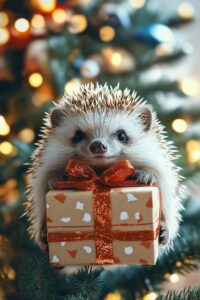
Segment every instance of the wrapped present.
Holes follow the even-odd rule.
[[[121,161],[115,164],[105,171],[99,176],[88,166],[82,162],[74,160],[70,160],[67,166],[68,179],[63,182],[54,183],[57,190],[50,191],[46,194],[47,222],[50,261],[53,266],[60,267],[70,265],[111,264],[143,264],[151,265],[155,264],[158,256],[159,245],[158,238],[160,226],[160,195],[158,187],[138,184],[133,180],[126,179],[134,172],[134,167],[127,161]]]

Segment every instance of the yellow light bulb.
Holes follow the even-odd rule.
[[[141,8],[145,5],[146,1],[147,0],[129,0],[129,4],[135,8],[137,8],[135,9]]]
[[[20,18],[16,20],[14,25],[16,30],[22,33],[23,33],[29,30],[30,26],[29,21],[24,18]]]
[[[190,3],[184,2],[185,3],[181,3],[178,7],[177,12],[178,16],[182,18],[182,19],[189,20],[193,18],[195,13],[194,8]]]
[[[30,143],[34,140],[35,136],[35,135],[34,131],[30,128],[24,128],[24,129],[20,131],[18,135],[19,139],[26,143]]]
[[[87,20],[85,16],[83,15],[77,15],[79,14],[72,16],[70,22],[69,26],[68,27],[69,32],[75,34],[79,33],[85,30],[87,26]]]
[[[4,136],[8,134],[9,134],[10,130],[10,128],[8,124],[6,122],[5,118],[2,116],[0,116],[0,135]]]
[[[77,93],[79,91],[80,87],[80,83],[81,83],[79,79],[77,78],[75,78],[70,80],[65,84],[65,88],[64,88],[66,93],[68,94]]]
[[[105,298],[103,299],[106,300],[122,300],[121,294],[117,291],[115,292],[114,292],[107,294]]]
[[[43,16],[39,14],[35,14],[32,19],[31,22],[32,27],[35,29],[41,29],[45,27],[45,20]]]
[[[200,141],[196,140],[192,140],[194,139],[190,140],[186,143],[186,149],[188,153],[188,159],[190,163],[195,163],[200,162]]]
[[[0,27],[4,27],[8,25],[9,21],[8,16],[5,12],[0,12]]]
[[[0,28],[0,45],[6,44],[9,40],[10,36],[10,34],[7,28]]]
[[[52,18],[55,23],[61,24],[65,23],[67,19],[67,15],[65,11],[66,10],[60,9],[56,9],[52,14]]]
[[[195,96],[199,94],[200,90],[199,84],[195,79],[189,78],[187,79],[185,79],[180,82],[180,87],[183,93],[188,96]]]
[[[175,119],[172,123],[172,127],[175,132],[181,133],[185,132],[188,126],[187,122],[183,119]]]
[[[37,3],[39,7],[42,11],[47,13],[51,12],[55,9],[56,5],[56,0],[37,0]]]
[[[5,155],[11,154],[12,150],[13,152],[13,147],[11,143],[6,141],[4,143],[3,141],[0,145],[0,152]]]
[[[5,118],[1,115],[0,116],[0,126],[4,125],[6,122]]]
[[[175,273],[174,273],[170,275],[169,280],[171,283],[177,283],[180,279],[179,275]]]
[[[29,77],[28,79],[29,83],[32,87],[36,88],[42,85],[43,81],[43,78],[41,74],[39,73],[32,73]]]
[[[111,41],[115,36],[116,32],[115,32],[114,28],[113,28],[110,26],[104,26],[100,28],[99,34],[102,41]]]
[[[114,52],[111,56],[111,63],[112,65],[118,67],[116,66],[120,66],[122,61],[122,57],[120,53],[118,52]]]
[[[154,300],[158,298],[158,295],[154,292],[150,292],[144,296],[143,299],[144,300]]]

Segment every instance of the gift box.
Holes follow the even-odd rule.
[[[133,181],[126,179],[134,172],[134,168],[130,165],[128,161],[122,161],[112,166],[99,177],[86,165],[77,161],[70,161],[67,167],[68,179],[64,182],[59,182],[55,184],[56,190],[49,191],[46,195],[47,221],[47,225],[50,261],[53,266],[60,267],[71,265],[116,264],[140,264],[151,265],[155,264],[158,256],[159,245],[158,238],[160,226],[160,195],[158,186],[150,186],[138,184]]]

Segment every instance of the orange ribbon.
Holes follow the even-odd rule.
[[[129,180],[128,177],[134,174],[135,169],[128,160],[119,161],[107,169],[99,176],[85,163],[77,160],[70,160],[67,165],[65,170],[66,170],[68,177],[66,181],[58,182],[54,183],[54,187],[57,189],[64,189],[68,188],[72,189],[89,190],[93,190],[93,204],[94,226],[94,232],[54,232],[48,233],[48,242],[75,241],[88,240],[95,239],[96,257],[96,264],[111,264],[116,263],[116,258],[113,257],[113,248],[112,243],[113,239],[123,241],[139,241],[152,240],[156,239],[159,232],[159,223],[155,232],[150,230],[142,231],[132,231],[124,232],[117,230],[112,230],[112,214],[110,194],[110,188],[114,186],[147,186],[144,184],[139,184],[134,180]]]

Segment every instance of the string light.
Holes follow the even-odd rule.
[[[40,9],[41,10],[46,13],[52,12],[55,9],[56,5],[56,0],[37,0],[37,4]]]
[[[180,279],[179,275],[175,273],[174,273],[170,275],[169,280],[171,283],[177,283]]]
[[[99,33],[101,40],[106,42],[109,41],[113,40],[114,36],[115,38],[116,33],[113,27],[109,26],[103,26],[102,28],[101,26]]]
[[[157,46],[156,45],[155,51],[158,56],[163,56],[172,54],[173,50],[171,46],[172,45],[166,44],[161,44]]]
[[[62,24],[65,22],[66,22],[67,18],[67,14],[66,14],[65,10],[61,9],[56,9],[52,14],[52,18],[55,23]]]
[[[115,292],[114,292],[107,294],[105,298],[103,299],[106,300],[122,300],[121,294],[117,291]]]
[[[158,298],[158,295],[154,292],[150,291],[152,292],[150,292],[143,297],[143,300],[154,300]]]
[[[35,135],[34,131],[30,128],[25,128],[19,132],[18,137],[20,140],[26,143],[30,143],[34,140],[35,136]]]
[[[176,265],[177,267],[181,267],[182,266],[182,262],[178,261],[177,260]]]
[[[5,265],[7,266],[4,266],[3,270],[4,272],[10,280],[14,280],[16,276],[16,274],[14,270],[15,269],[13,269],[9,266]]]
[[[8,16],[5,12],[0,12],[0,27],[4,27],[8,25],[9,21]]]
[[[111,56],[111,64],[114,66],[120,66],[122,61],[122,57],[120,53],[116,51],[117,52],[113,52],[113,54]]]
[[[181,3],[178,7],[177,11],[177,15],[181,18],[187,20],[193,19],[194,18],[194,14],[195,14],[193,6],[189,3],[185,2],[186,3]]]
[[[185,258],[184,261],[184,263],[189,264],[194,264],[194,260],[191,258]]]
[[[14,280],[16,276],[16,273],[15,272],[11,267],[7,273],[7,277],[11,280]]]
[[[10,34],[7,28],[0,28],[0,45],[6,44],[9,40],[10,36]]]
[[[186,144],[186,149],[188,153],[188,159],[190,163],[195,163],[200,162],[200,141],[191,139],[192,140],[189,140]]]
[[[12,153],[13,149],[13,147],[11,143],[6,141],[4,143],[3,141],[0,145],[0,152],[5,155],[8,155]]]
[[[85,16],[83,15],[77,15],[79,14],[72,16],[70,22],[68,29],[70,33],[76,34],[81,32],[85,30],[87,26],[87,20]]]
[[[172,127],[174,131],[178,133],[182,133],[185,132],[188,126],[187,122],[183,119],[175,119],[172,123]]]
[[[137,8],[135,9],[141,8],[145,5],[146,1],[147,0],[129,0],[129,4],[135,8]]]
[[[6,189],[10,190],[16,188],[17,184],[17,183],[16,179],[12,178],[8,180],[7,180],[5,184]]]
[[[24,18],[20,18],[16,20],[14,25],[16,30],[22,33],[27,32],[29,30],[30,26],[29,21]]]
[[[0,135],[4,136],[8,134],[9,134],[10,130],[10,128],[5,119],[3,116],[0,116]]]
[[[79,79],[77,78],[76,78],[69,80],[65,85],[64,90],[65,88],[65,92],[69,94],[76,93],[79,91],[80,87],[80,83],[81,83]]]
[[[198,82],[194,79],[190,78],[186,79],[185,79],[180,82],[180,88],[185,95],[190,96],[194,96],[198,95],[198,94],[200,90]]]
[[[35,14],[32,19],[31,22],[32,27],[35,29],[43,29],[45,26],[45,20],[43,16],[39,14]]]
[[[41,74],[39,73],[33,73],[29,76],[28,81],[29,83],[32,87],[36,88],[42,85],[43,81],[43,78]]]

